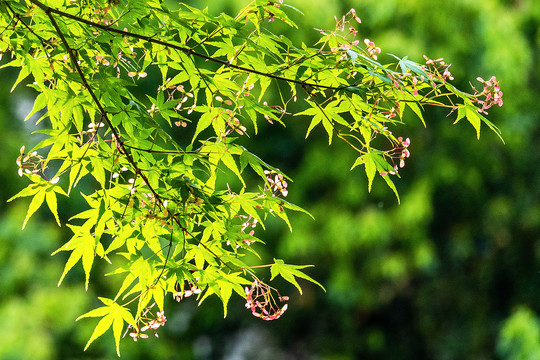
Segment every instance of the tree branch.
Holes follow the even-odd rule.
[[[151,43],[161,45],[167,48],[171,48],[182,52],[186,54],[219,64],[227,67],[246,72],[289,83],[293,83],[304,87],[320,88],[330,90],[338,90],[346,88],[348,86],[343,86],[339,87],[323,85],[284,77],[232,64],[228,61],[219,59],[197,52],[190,48],[174,44],[154,38],[150,36],[142,35],[131,32],[113,28],[107,25],[99,24],[62,11],[43,4],[37,0],[28,0],[43,10],[46,14],[54,13],[60,16],[94,27],[110,32],[125,36],[147,41]]]

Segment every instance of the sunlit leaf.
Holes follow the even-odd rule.
[[[299,270],[312,266],[310,265],[302,265],[304,266],[285,264],[283,260],[279,259],[274,259],[274,263],[271,267],[271,280],[279,275],[292,284],[299,290],[300,294],[302,294],[302,290],[295,278],[298,277],[309,281],[319,286],[324,290],[324,287],[318,282],[304,273]]]
[[[40,190],[42,191],[37,192],[30,203],[26,216],[24,220],[22,228],[24,229],[29,219],[39,208],[45,199],[45,194],[46,194],[44,190]]]

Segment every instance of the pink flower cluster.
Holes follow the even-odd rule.
[[[276,302],[271,293],[273,289],[277,294],[280,302],[285,302],[289,300],[289,296],[281,296],[276,290],[256,279],[255,279],[250,288],[245,287],[246,297],[246,308],[251,309],[253,315],[267,321],[279,318],[288,308],[288,303],[280,307]]]
[[[357,23],[361,23],[361,19],[356,15],[356,12],[354,8],[352,8],[344,15],[343,15],[341,19],[338,19],[335,15],[336,26],[336,30],[344,31],[346,26],[350,23],[349,15],[351,15],[351,18],[355,20]],[[351,29],[356,33],[354,29],[355,28],[349,27],[349,29]]]
[[[331,51],[334,52],[340,50],[350,50],[352,46],[355,46],[359,44],[359,40],[348,41],[347,37],[352,34],[353,37],[356,37],[358,33],[354,26],[351,25],[351,20],[355,20],[357,23],[361,23],[361,19],[357,16],[354,8],[351,8],[348,12],[339,19],[335,17],[336,24],[336,28],[334,32],[331,33],[335,36],[339,37],[346,41],[346,43],[331,48]],[[325,31],[319,30],[321,33],[325,34]],[[346,28],[348,29],[348,33],[345,33]],[[338,35],[338,32],[344,33]]]
[[[234,131],[240,135],[242,135],[247,131],[246,127],[241,124],[238,118],[234,117],[233,113],[231,110],[227,109],[227,113],[231,112],[229,113],[230,117],[226,119],[227,124],[230,128],[230,131],[227,132],[228,135],[231,131]]]
[[[364,43],[366,44],[367,48],[368,49],[366,49],[369,55],[375,60],[377,60],[377,54],[379,54],[381,53],[381,49],[378,47],[376,47],[374,42],[368,39],[364,39]]]
[[[492,76],[489,80],[485,80],[480,77],[477,77],[477,80],[483,84],[483,88],[482,92],[478,92],[475,88],[475,99],[472,101],[477,103],[482,107],[477,110],[484,114],[489,114],[485,111],[494,105],[499,105],[499,107],[503,105],[503,101],[502,99],[503,93],[500,89],[500,86],[495,76]],[[481,101],[480,97],[484,97]]]
[[[245,230],[251,227],[251,228],[255,228],[258,222],[259,221],[255,218],[250,217],[252,216],[245,217],[247,216],[240,216],[248,219],[242,224],[242,227],[241,232],[245,234]],[[253,236],[254,234],[254,230],[250,230],[249,233],[249,235]]]
[[[256,226],[257,226],[258,220],[250,215],[249,216],[243,215],[239,215],[238,217],[242,219],[246,219],[242,225],[241,232],[243,234],[247,234],[251,236],[253,236],[254,235]],[[243,238],[242,243],[248,246],[250,246],[254,241],[255,240],[248,239],[244,239]],[[230,240],[227,240],[226,244],[230,246],[231,244]],[[236,248],[240,248],[241,246],[242,245],[238,244],[237,243]],[[248,233],[245,231],[249,230],[249,232]]]
[[[173,294],[173,298],[178,302],[179,302],[184,298],[190,297],[191,296],[200,294],[202,290],[194,283],[189,281],[187,281],[189,289],[187,291],[183,285],[180,289],[180,286],[177,282],[175,289],[176,290]]]
[[[245,222],[242,224],[241,233],[246,234],[247,229],[250,229],[248,235],[253,236],[255,232],[254,228],[257,226],[258,220],[255,218],[250,217],[252,216],[248,216]],[[248,246],[252,244],[253,240],[248,239],[244,239],[242,242]],[[245,216],[242,217],[246,218]]]
[[[265,188],[273,191],[274,195],[278,196],[282,194],[285,198],[288,194],[287,188],[288,184],[283,175],[274,171],[266,170],[263,172],[267,175],[266,179],[268,183]]]
[[[278,2],[269,2],[268,5],[272,5],[279,8],[283,3],[283,0],[278,0]],[[269,12],[270,17],[269,17],[268,21],[271,22],[275,21],[275,15],[271,12]]]
[[[138,338],[148,338],[148,335],[143,332],[147,331],[148,329],[152,329],[154,332],[154,334],[157,338],[158,336],[156,331],[160,326],[164,326],[167,319],[166,318],[163,310],[162,310],[157,313],[155,318],[151,319],[149,323],[148,323],[144,326],[137,332],[131,332],[130,335],[133,339],[133,340],[137,342]]]
[[[17,158],[15,163],[19,166],[18,173],[19,176],[23,176],[24,173],[29,174],[36,174],[43,171],[42,164],[44,160],[42,156],[38,155],[35,151],[29,154],[25,154],[25,146],[20,147],[20,154]]]
[[[410,139],[408,138],[407,137],[404,141],[402,137],[398,137],[398,140],[401,146],[400,151],[401,149],[399,168],[403,168],[405,164],[404,158],[409,158],[410,154],[408,148],[410,144]]]
[[[408,148],[410,144],[410,139],[406,138],[404,141],[402,137],[398,137],[397,140],[398,142],[394,148],[387,153],[390,157],[392,159],[394,171],[386,172],[380,172],[381,177],[389,174],[394,175],[398,172],[399,168],[403,168],[405,165],[405,158],[410,158],[410,152]],[[393,161],[399,159],[399,167]]]
[[[396,110],[396,107],[392,107],[390,110],[385,112],[386,111],[384,111],[380,113],[385,114],[385,118],[390,119],[395,118],[399,112],[399,107]],[[400,106],[399,105],[397,102],[396,106]],[[378,132],[377,130],[376,132]]]
[[[449,70],[451,64],[446,64],[443,58],[431,59],[424,55],[424,57],[426,60],[426,65],[422,65],[422,70],[426,71],[430,81],[434,81],[438,80],[444,83],[448,80],[455,80]],[[423,77],[421,77],[421,81],[424,81]],[[435,86],[435,84],[432,85]]]

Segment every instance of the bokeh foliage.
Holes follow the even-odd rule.
[[[538,284],[538,241],[540,225],[540,172],[534,168],[538,157],[538,69],[534,67],[540,55],[540,10],[534,1],[439,2],[423,1],[364,1],[360,4],[294,1],[290,3],[307,14],[298,21],[303,29],[332,26],[333,19],[323,19],[319,14],[340,15],[354,5],[363,22],[359,30],[383,48],[383,53],[406,54],[419,61],[424,53],[431,57],[445,56],[462,88],[479,75],[497,74],[505,92],[505,107],[489,115],[502,129],[506,143],[503,147],[495,135],[485,133],[479,142],[464,134],[465,122],[451,127],[444,111],[431,111],[427,132],[420,123],[409,135],[415,156],[408,161],[398,185],[403,201],[399,207],[389,192],[376,184],[368,195],[361,170],[347,171],[354,155],[342,148],[324,149],[327,140],[320,134],[319,143],[303,141],[307,124],[292,118],[287,129],[262,128],[256,152],[282,168],[291,169],[290,199],[305,206],[317,219],[299,216],[292,219],[295,232],[267,230],[267,243],[292,262],[317,264],[315,277],[329,290],[327,294],[306,285],[305,296],[291,299],[291,305],[301,310],[290,311],[277,323],[261,325],[239,310],[223,322],[218,302],[215,311],[197,312],[193,304],[182,304],[174,326],[158,340],[126,348],[126,357],[181,358],[218,358],[240,352],[242,340],[259,345],[257,352],[263,359],[269,346],[295,358],[392,358],[409,359],[516,358],[534,356],[537,342]],[[2,293],[0,311],[15,329],[2,339],[3,358],[26,358],[19,344],[35,344],[34,358],[95,358],[115,356],[112,342],[82,354],[80,350],[92,329],[74,331],[73,319],[87,308],[82,289],[64,285],[59,290],[38,288],[55,283],[63,265],[45,257],[67,237],[51,227],[52,217],[18,233],[23,210],[9,209],[20,214],[8,216],[5,204],[0,205],[6,225],[2,227]],[[17,130],[26,131],[15,118],[14,105],[5,104],[0,124],[7,144],[2,159],[3,201],[18,190],[15,161],[21,141],[15,141]],[[308,40],[313,31],[294,35]],[[63,302],[67,296],[75,309],[67,308]],[[90,289],[110,286],[105,282]],[[2,96],[2,102],[16,100]]]

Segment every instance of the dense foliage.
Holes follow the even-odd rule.
[[[66,54],[61,44],[44,45],[44,49],[49,49],[53,55],[58,59],[59,66],[66,66],[67,68],[60,76],[54,86],[60,86],[62,80],[78,81],[79,85],[73,89],[73,86],[65,89],[64,92],[74,91],[73,98],[84,102],[66,106],[67,102],[61,102],[56,104],[68,113],[72,113],[75,120],[79,116],[84,125],[79,130],[76,123],[68,123],[73,127],[67,130],[60,139],[48,140],[29,152],[32,154],[34,150],[37,150],[40,146],[48,146],[54,143],[61,153],[65,146],[71,147],[72,154],[66,150],[65,153],[69,157],[69,161],[64,160],[64,164],[68,163],[63,170],[61,167],[58,173],[42,172],[44,164],[52,168],[54,161],[60,155],[52,156],[50,150],[48,155],[41,159],[37,154],[28,156],[26,154],[21,154],[20,160],[25,163],[21,165],[23,173],[25,170],[49,177],[45,179],[56,179],[58,174],[60,178],[59,184],[62,184],[62,175],[64,171],[70,169],[69,184],[63,184],[69,189],[76,184],[81,175],[85,175],[84,171],[87,171],[95,177],[97,182],[102,185],[106,184],[105,189],[99,189],[103,192],[87,197],[89,204],[94,209],[95,215],[92,215],[89,211],[86,214],[88,219],[85,223],[88,228],[87,230],[92,235],[87,237],[98,240],[95,233],[97,229],[106,235],[99,238],[102,238],[102,242],[110,246],[112,238],[107,238],[107,235],[112,235],[113,227],[105,222],[112,217],[126,219],[127,224],[133,223],[129,216],[139,217],[138,226],[146,225],[150,219],[150,225],[154,222],[157,236],[145,245],[152,250],[152,241],[161,241],[164,250],[153,251],[162,257],[155,262],[156,276],[147,276],[148,283],[153,284],[156,279],[159,280],[164,273],[159,271],[172,271],[168,266],[162,266],[169,257],[167,254],[169,248],[172,252],[174,249],[165,234],[163,229],[167,229],[168,221],[174,221],[173,218],[167,221],[167,214],[161,215],[158,218],[148,219],[148,213],[144,211],[143,203],[159,206],[160,203],[163,205],[163,201],[167,200],[167,206],[164,207],[169,208],[169,204],[174,211],[170,215],[176,215],[179,202],[185,208],[186,205],[190,207],[188,212],[183,210],[183,214],[196,214],[196,216],[201,217],[189,225],[174,225],[179,226],[166,234],[172,237],[179,237],[174,241],[175,245],[184,243],[192,245],[202,243],[213,243],[212,246],[221,246],[220,250],[227,249],[226,252],[241,253],[248,249],[250,251],[255,248],[250,243],[243,243],[247,238],[249,242],[256,240],[249,232],[257,219],[257,222],[263,224],[266,221],[266,216],[273,210],[271,214],[284,215],[281,206],[285,205],[294,209],[298,209],[291,204],[285,202],[283,197],[287,195],[286,182],[283,177],[284,174],[262,162],[258,162],[261,167],[258,172],[249,159],[256,159],[251,157],[243,147],[236,147],[231,136],[235,130],[237,134],[243,136],[250,131],[241,127],[253,124],[250,132],[256,132],[256,123],[247,111],[244,113],[245,103],[239,101],[247,101],[251,97],[258,98],[261,100],[253,102],[254,111],[259,113],[261,117],[268,116],[271,121],[277,122],[281,120],[286,122],[286,117],[280,117],[287,113],[286,105],[288,104],[288,99],[293,99],[295,93],[289,93],[290,98],[285,98],[279,107],[268,107],[260,102],[264,99],[261,97],[261,88],[255,86],[249,90],[249,84],[244,82],[247,71],[254,69],[230,68],[230,64],[217,63],[224,67],[216,71],[225,73],[225,80],[236,77],[242,81],[237,81],[239,88],[233,88],[232,84],[218,92],[207,91],[207,87],[220,86],[218,77],[216,86],[216,78],[207,76],[203,77],[212,84],[208,86],[202,86],[200,94],[192,88],[197,88],[200,84],[193,86],[190,72],[190,76],[183,81],[190,84],[179,88],[178,85],[182,84],[171,84],[176,85],[174,88],[165,88],[163,83],[159,86],[157,97],[154,94],[148,94],[150,98],[142,101],[136,92],[141,90],[134,90],[133,93],[120,94],[122,100],[116,102],[116,106],[122,108],[114,110],[114,105],[109,105],[112,109],[94,110],[103,115],[95,117],[92,113],[87,113],[86,107],[98,106],[86,95],[86,103],[84,103],[85,90],[80,85],[80,82],[76,76],[78,71],[69,58],[66,60],[63,57]],[[431,61],[428,59],[428,65],[443,66],[438,75],[440,77],[432,82],[427,77],[428,73],[437,74],[437,67],[426,73],[427,68],[422,68],[421,65],[410,62],[407,59],[399,59],[399,64],[390,68],[381,66],[373,57],[378,53],[377,47],[368,40],[366,42],[359,41],[353,38],[347,42],[339,43],[344,38],[336,36],[336,33],[330,31],[322,34],[325,36],[331,34],[337,43],[334,44],[329,43],[326,48],[319,48],[308,54],[313,55],[316,60],[320,60],[322,69],[318,69],[317,75],[309,74],[310,66],[300,70],[309,72],[304,79],[301,75],[296,79],[295,76],[278,75],[281,78],[277,79],[286,83],[288,80],[297,80],[299,83],[292,82],[299,89],[305,90],[305,84],[309,84],[307,92],[302,94],[300,97],[306,97],[311,108],[302,111],[312,118],[311,125],[308,127],[308,134],[313,127],[321,123],[329,136],[328,137],[331,140],[334,134],[347,140],[354,139],[353,148],[359,151],[355,165],[366,165],[366,172],[368,176],[369,188],[378,172],[391,185],[393,184],[391,172],[395,172],[408,153],[409,139],[394,137],[390,131],[384,127],[397,123],[397,118],[402,116],[405,107],[418,103],[425,106],[426,104],[449,106],[452,109],[454,104],[444,101],[437,101],[437,98],[447,97],[448,94],[453,94],[458,96],[457,98],[471,102],[463,105],[456,105],[458,119],[467,116],[467,118],[476,127],[484,120],[483,116],[472,108],[472,102],[477,100],[484,101],[475,97],[475,94],[468,96],[458,92],[445,81],[445,76],[450,76],[445,71],[447,71],[446,64],[441,64],[441,60]],[[200,98],[200,102],[193,100],[193,104],[197,104],[197,107],[186,109],[186,113],[193,109],[193,113],[197,113],[197,108],[205,110],[200,115],[215,111],[219,116],[204,120],[207,121],[207,132],[212,125],[213,134],[201,142],[201,147],[189,147],[189,145],[180,145],[172,150],[166,146],[175,146],[165,134],[160,139],[150,131],[155,126],[152,120],[162,125],[168,120],[167,117],[174,119],[168,123],[172,126],[175,120],[181,129],[185,123],[188,130],[192,121],[194,124],[189,138],[194,132],[195,136],[208,134],[204,132],[205,123],[202,123],[203,117],[199,118],[186,116],[182,117],[182,113],[175,110],[181,110],[182,107],[176,109],[176,106],[186,103],[182,102],[188,94],[192,94],[192,99]],[[245,196],[250,201],[266,194],[265,201],[275,202],[275,209],[272,209],[272,206],[259,203],[252,207],[260,210],[255,210],[255,214],[251,214],[242,206],[238,210],[230,209],[231,197],[238,198],[246,193],[242,193],[242,190],[235,193],[234,186],[243,189],[242,179],[244,179],[246,173],[243,171],[249,167],[259,174],[260,180],[265,184],[260,186],[258,194]],[[87,88],[93,89],[102,82],[102,78],[111,77],[111,81],[116,81],[117,71],[121,66],[114,67],[114,61],[111,62],[112,58],[107,58],[107,55],[92,53],[91,55],[86,55],[86,61],[80,61],[88,67],[80,70],[86,76],[94,81],[89,83]],[[196,264],[196,255],[186,258],[182,251],[190,251],[190,250],[184,250],[181,246],[177,246],[179,249],[171,258],[180,261],[181,258],[187,266],[196,265],[181,274],[189,280],[186,284],[190,284],[189,279],[195,279],[196,277],[193,273],[198,271],[196,275],[205,272],[209,265],[219,267],[222,265],[219,260],[214,260],[214,263],[208,262],[206,258],[200,261],[206,261],[208,264],[207,266],[204,262],[202,264]],[[131,74],[136,81],[137,77],[141,76],[140,82],[153,65],[158,66],[164,62],[154,59],[147,60],[148,64],[145,65],[144,56],[147,56],[147,52],[141,53],[134,52],[130,64],[143,64],[140,68],[120,70],[121,78],[128,81]],[[29,211],[28,216],[45,200],[54,212],[54,205],[55,204],[54,191],[62,193],[55,181],[43,181],[35,176],[28,174],[36,183],[47,188],[43,189],[43,196],[41,199],[38,197],[33,206],[31,206],[32,211]],[[106,136],[111,137],[111,133],[106,128],[100,130],[101,120],[104,120],[103,113],[117,115],[118,124],[111,124],[113,129],[116,128],[121,129],[121,137],[112,137],[110,140],[115,140],[116,146],[108,146]],[[239,40],[239,37],[230,34],[220,33],[213,36],[220,41],[217,41],[217,45],[215,43],[208,44],[208,50],[202,52],[214,55],[211,58],[219,60],[219,54],[215,54],[218,51],[219,44],[226,43],[221,36]],[[162,193],[158,193],[151,199],[147,201],[143,197],[148,199],[148,196],[143,195],[152,190],[150,178],[148,181],[151,185],[137,182],[145,179],[136,177],[145,177],[148,174],[156,173],[153,181],[158,183],[157,189],[162,187],[167,190]],[[223,299],[223,286],[216,282],[206,282],[199,280],[204,277],[199,276],[196,289],[210,290],[203,294],[209,294],[214,290]],[[229,264],[229,267],[221,266],[219,275],[222,276],[229,282],[231,274],[234,274],[231,267],[236,270],[249,271],[248,266],[243,264],[238,265],[238,259],[234,260],[236,263]],[[214,217],[207,218],[206,224],[204,216],[211,216],[216,211],[222,215],[221,222],[228,224],[223,226],[224,231],[220,233],[218,229],[214,235],[214,229],[206,231],[211,221],[213,224],[215,219]],[[80,44],[69,46],[70,48],[77,49],[77,56],[81,56],[83,60],[85,55],[78,55],[87,50],[96,51],[93,49],[83,47],[82,42],[88,42],[88,38],[78,35]],[[381,135],[388,137],[391,150],[376,150],[373,146],[378,144],[385,144],[374,137]],[[92,156],[85,161],[80,156],[73,155],[73,149],[87,146]],[[165,171],[156,168],[155,164],[160,162],[169,168],[173,168],[180,163],[183,164],[183,168],[177,172],[181,175],[173,175],[170,170]],[[150,291],[147,291],[144,285],[141,285],[141,275],[134,279],[136,285],[138,281],[138,287],[131,288],[137,296],[139,290],[141,294],[144,292],[149,297],[153,296]],[[493,82],[483,81],[486,91],[480,89],[479,93],[498,94],[498,90]],[[360,109],[360,118],[354,118],[354,112],[351,117],[349,114],[352,106],[361,106],[357,104],[367,104],[370,111]],[[341,74],[360,73],[352,82],[333,84],[331,81],[338,81],[334,79],[347,80],[346,76],[340,76]],[[265,78],[265,74],[274,74],[275,71],[268,71],[266,67],[273,64],[265,64],[264,71],[260,71],[262,74],[250,75],[250,78],[257,78],[255,75],[259,75],[259,84],[263,84],[261,79]],[[136,29],[128,27],[130,33],[123,34],[128,38],[139,33],[145,34],[144,26]],[[212,150],[208,150],[207,146],[215,146],[215,144],[226,144],[224,149],[218,149],[214,152],[219,155],[212,160]],[[155,320],[148,318],[145,325],[151,327],[152,325],[159,324],[160,317],[157,316],[157,310],[154,313],[158,322],[151,322]],[[85,254],[82,248],[80,256],[74,255],[71,266],[66,267],[66,271]],[[272,264],[273,276],[279,269],[281,261],[277,260]],[[257,17],[257,21],[280,19],[269,15]],[[213,174],[217,174],[216,177],[224,173],[227,175],[226,180],[215,179],[213,183],[211,178]],[[220,118],[221,114],[227,118],[223,119],[222,129],[212,121]],[[129,161],[129,155],[137,154],[139,163],[133,164]],[[233,160],[223,159],[222,153],[224,154],[232,149]],[[238,242],[241,247],[234,250],[235,246],[228,247],[227,240]],[[146,39],[138,46],[150,50],[149,39]],[[146,260],[148,255],[136,253],[142,249],[135,249],[134,253],[129,256],[139,256]],[[130,131],[125,128],[125,123],[140,124]],[[242,60],[241,56],[238,57],[238,61],[244,61],[246,64],[253,64],[253,53],[251,58]],[[339,75],[333,78],[323,76],[325,71],[330,73],[335,72]],[[96,168],[105,169],[105,175],[94,175]],[[199,62],[194,69],[206,74],[200,70],[205,69],[205,65]],[[108,192],[114,190],[114,186],[118,186],[117,193],[121,188],[124,192],[120,195]],[[235,91],[242,89],[244,92],[243,85],[246,85],[248,90],[246,94],[240,94],[240,96]],[[148,130],[150,142],[144,143],[144,130]],[[118,159],[115,166],[114,157],[108,155],[107,150],[115,152]],[[35,185],[21,195],[30,194],[35,195],[38,191],[32,194],[29,192],[39,188]],[[107,66],[103,63],[97,63],[104,58],[109,64],[111,71],[107,73]],[[54,121],[54,116],[51,117],[51,108],[55,108],[47,103],[48,116]],[[135,235],[144,236],[142,228],[134,230]],[[92,259],[94,255],[94,252],[100,255],[97,248],[101,242],[96,243],[96,248],[92,249]],[[268,288],[258,287],[256,279],[253,283],[255,289],[261,289],[264,292]],[[128,110],[139,109],[136,113],[125,112],[122,107],[129,108]],[[185,141],[185,136],[179,136],[180,143],[188,144],[189,141]],[[165,186],[168,181],[181,179],[173,185]],[[121,171],[114,171],[116,166],[121,170],[124,165],[128,170],[122,173]],[[345,21],[356,20],[351,12]],[[47,17],[36,9],[47,25]],[[89,274],[88,261],[87,259],[85,268],[86,276]],[[173,76],[177,76],[187,69],[173,69],[179,72]],[[116,91],[124,90],[124,87],[111,86]],[[312,83],[307,83],[305,79],[310,79],[314,77],[317,79]],[[186,170],[190,179],[193,182],[185,182]],[[234,182],[229,175],[237,175],[238,181]],[[414,79],[420,83],[419,89],[415,89]],[[103,222],[103,230],[99,230],[98,225],[100,220]],[[129,208],[129,199],[133,198],[134,206]],[[73,229],[83,228],[85,225],[73,225]],[[57,122],[68,121],[61,115]],[[112,194],[113,201],[107,202],[107,196]],[[33,53],[24,47],[21,53]],[[89,65],[95,62],[98,67],[96,70]],[[126,145],[127,148],[123,149],[117,145],[120,143]],[[242,287],[239,287],[237,293],[244,294]],[[166,36],[160,33],[159,39],[162,41]],[[82,113],[75,115],[79,110],[72,110],[78,108],[82,109]],[[227,209],[218,209],[218,206],[229,206]],[[167,76],[162,75],[163,82],[167,81]],[[234,231],[239,236],[236,239],[232,235]],[[191,199],[199,200],[200,203],[188,201]],[[186,93],[179,96],[179,91],[184,90]],[[174,109],[172,113],[167,114],[166,110]],[[57,31],[51,28],[51,23],[47,31]],[[386,165],[378,160],[386,160],[388,165]],[[336,70],[336,64],[344,67]],[[325,91],[318,86],[329,87]],[[129,122],[121,116],[129,116]],[[188,196],[182,196],[181,188]],[[127,200],[123,202],[119,200],[124,196]],[[118,210],[115,210],[111,204],[116,204]],[[225,59],[228,59],[230,55],[225,52]],[[227,110],[238,112],[231,115]],[[338,19],[338,31],[343,23],[340,24]],[[32,71],[29,69],[25,75],[29,75]],[[170,280],[175,286],[177,280]],[[79,169],[72,170],[74,166],[79,166]],[[10,65],[20,64],[20,60]],[[106,214],[107,210],[111,209],[111,214]],[[308,58],[307,54],[298,55]],[[268,86],[274,86],[274,80]],[[416,90],[420,91],[420,95],[416,95]],[[173,101],[166,106],[166,101]],[[81,34],[86,33],[83,30],[79,30]],[[123,44],[125,50],[129,45]],[[99,88],[99,91],[104,92],[106,90]],[[89,122],[95,125],[88,127]],[[393,83],[394,77],[398,85]],[[105,159],[111,160],[109,165]],[[144,169],[152,168],[152,172]],[[145,216],[145,220],[140,219],[141,216]],[[409,75],[403,75],[409,70]],[[134,209],[133,214],[130,214],[131,209]],[[79,238],[76,232],[74,238]],[[140,308],[144,308],[147,304],[142,305]],[[299,71],[299,68],[290,70]],[[20,32],[27,34],[26,30]],[[425,82],[421,81],[423,75]],[[57,136],[50,132],[47,134]],[[224,259],[222,255],[217,258]],[[39,104],[35,110],[39,110]],[[232,123],[226,122],[232,119]],[[185,162],[185,159],[193,158]],[[83,257],[83,265],[86,263]],[[137,299],[143,299],[143,295]],[[159,96],[163,97],[160,102]],[[189,290],[183,289],[184,293]],[[354,137],[355,133],[360,135]],[[95,139],[100,139],[100,141],[94,141]],[[205,31],[211,34],[212,31]],[[307,52],[309,49],[302,49]],[[147,113],[154,116],[147,116]],[[136,192],[131,193],[135,188]],[[190,275],[193,275],[193,278],[189,278]],[[205,41],[205,43],[210,43],[210,41]],[[274,54],[275,56],[284,54]],[[434,98],[430,98],[430,93]],[[40,100],[45,101],[45,97]],[[247,118],[242,117],[247,114]],[[190,142],[195,143],[195,139]],[[139,141],[143,142],[141,144],[137,143]],[[225,184],[230,183],[230,187]],[[133,236],[133,232],[128,235]],[[187,240],[182,237],[187,236]],[[122,247],[124,244],[118,243]],[[128,182],[132,179],[133,183]],[[95,36],[100,34],[91,34]],[[192,45],[190,49],[196,46]],[[210,95],[204,93],[210,92]],[[394,114],[391,109],[394,108]],[[191,170],[195,169],[195,171],[189,172]],[[114,174],[120,174],[115,177]],[[493,100],[498,101],[495,97]],[[256,80],[253,84],[257,84]],[[296,91],[296,87],[292,87]],[[282,92],[286,92],[281,88]],[[89,259],[90,255],[86,255]]]

